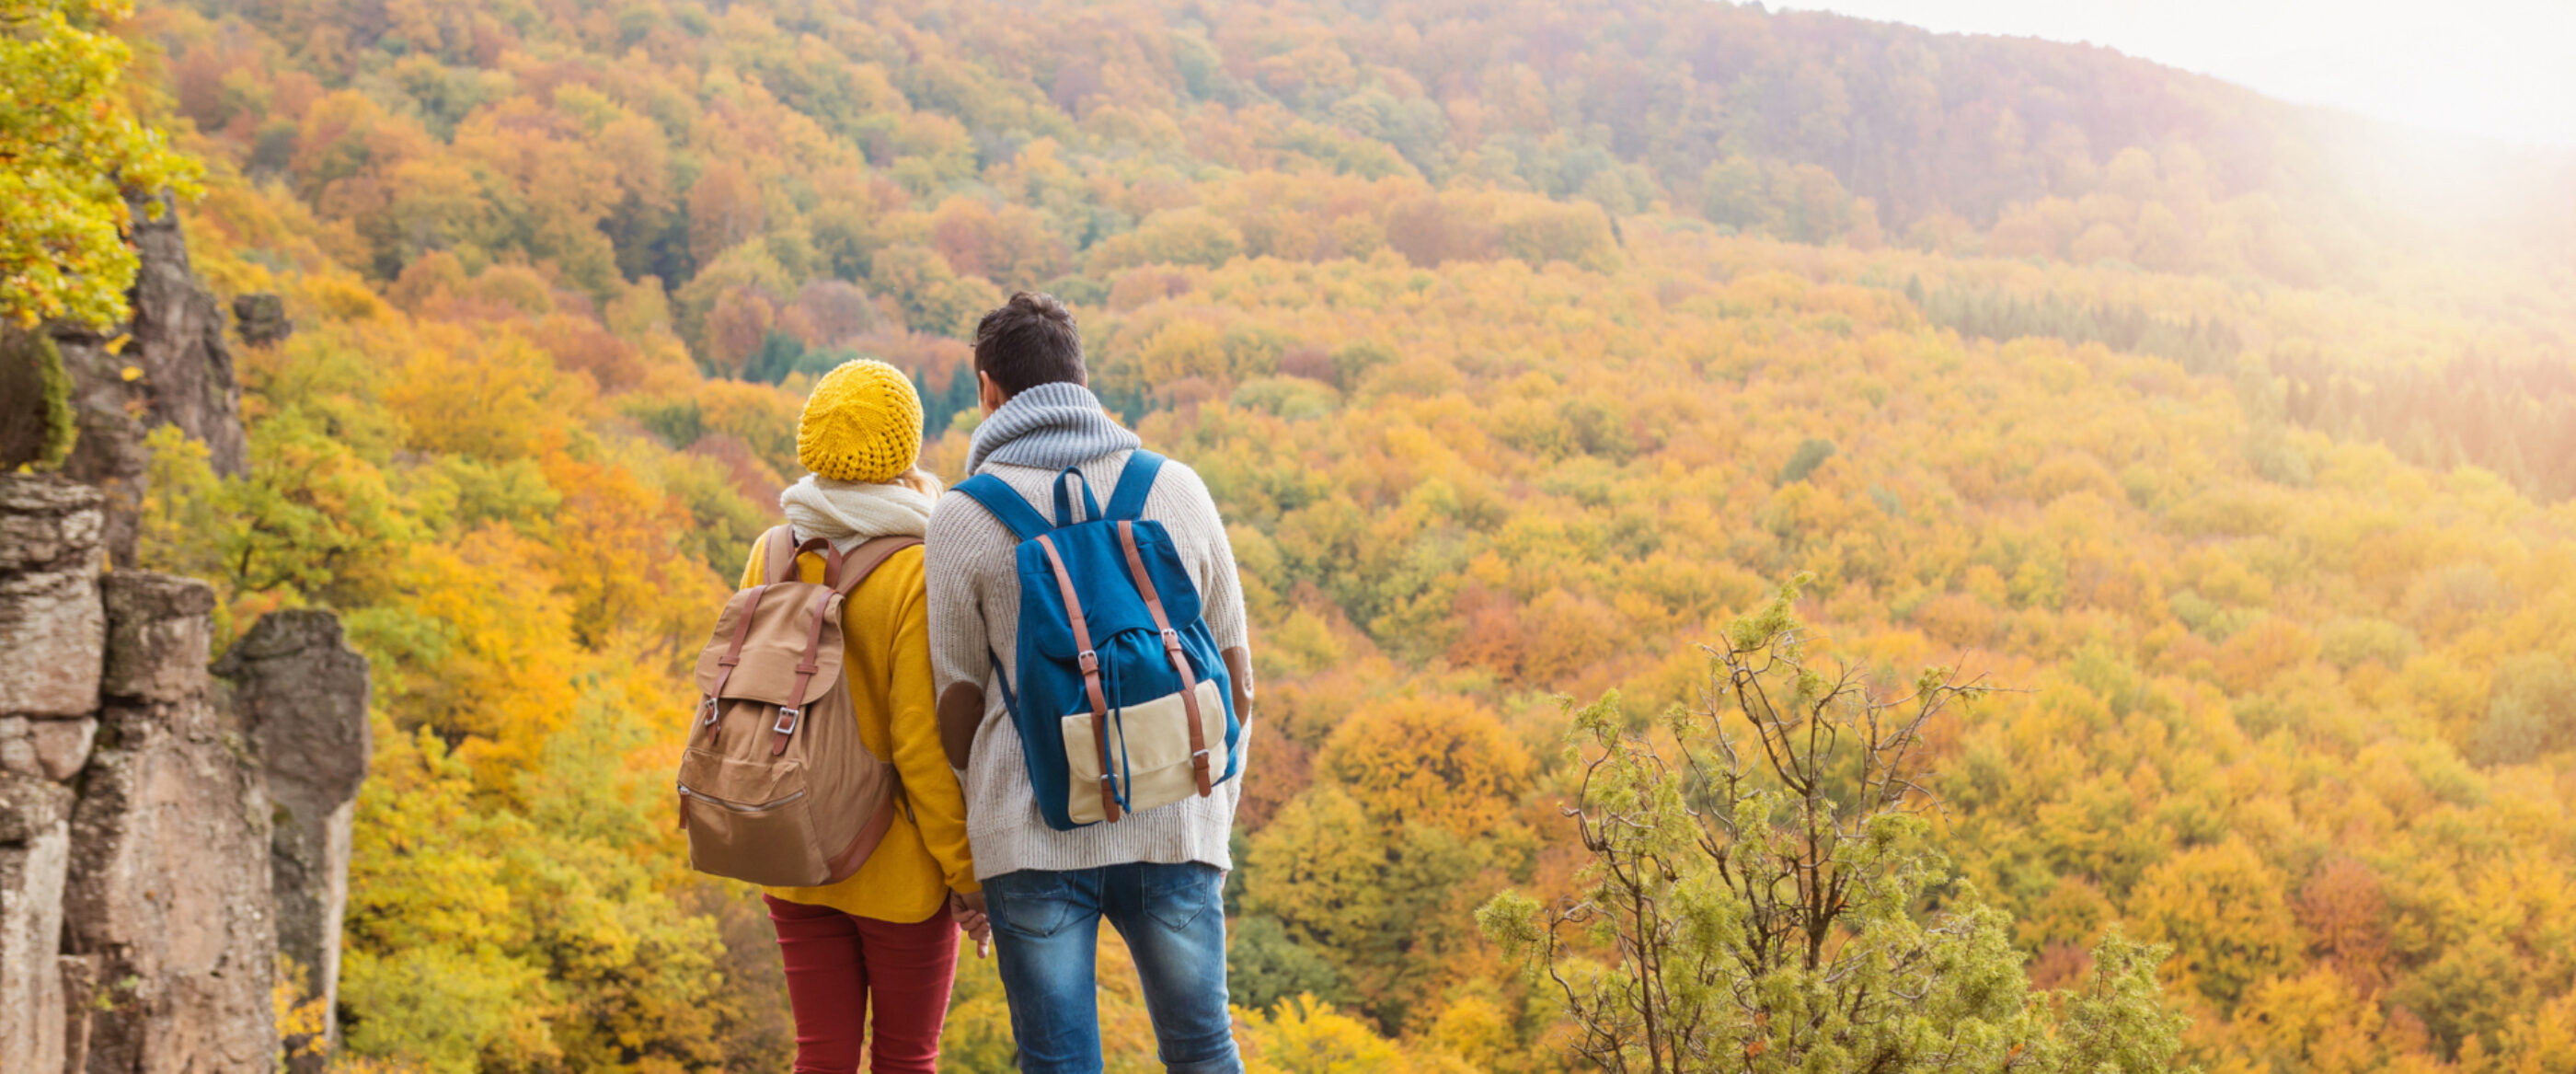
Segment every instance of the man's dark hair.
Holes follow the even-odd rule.
[[[1088,386],[1079,334],[1072,313],[1058,299],[1045,293],[1020,292],[979,320],[973,340],[974,367],[1012,397],[1034,386],[1062,381]]]

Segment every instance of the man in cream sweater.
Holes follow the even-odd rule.
[[[1132,951],[1166,1068],[1186,1074],[1241,1072],[1228,1010],[1221,886],[1232,865],[1227,844],[1243,780],[1223,782],[1213,793],[1070,831],[1052,830],[1041,818],[992,655],[1015,653],[1020,599],[1012,532],[969,497],[951,492],[934,509],[926,539],[931,646],[943,744],[965,787],[968,831],[982,893],[957,897],[962,912],[988,914],[1024,1072],[1097,1074],[1102,1068],[1094,961],[1098,924],[1106,916]],[[1113,489],[1140,439],[1110,418],[1089,388],[1077,329],[1069,311],[1051,296],[1022,293],[981,319],[973,346],[984,417],[973,438],[967,474],[994,473],[1032,503],[1052,505],[1050,482],[1067,466],[1079,468],[1094,489]],[[1223,523],[1201,479],[1184,465],[1164,465],[1141,514],[1164,525],[1197,583],[1205,621],[1230,671],[1238,714],[1248,723],[1253,682],[1241,588]]]

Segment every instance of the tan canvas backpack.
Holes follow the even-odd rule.
[[[893,553],[922,542],[914,537],[878,537],[843,555],[819,538],[797,544],[787,526],[778,526],[764,536],[764,583],[737,592],[723,610],[695,669],[700,701],[677,778],[681,823],[688,836],[692,866],[699,871],[771,886],[823,886],[854,874],[888,831],[901,796],[896,769],[862,743],[845,675],[842,612],[846,596]],[[823,554],[828,569],[821,585],[799,581],[797,559],[809,550]]]

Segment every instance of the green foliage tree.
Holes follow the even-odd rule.
[[[977,378],[971,368],[962,367],[952,371],[944,388],[934,390],[930,388],[922,374],[915,372],[912,378],[917,393],[923,403],[925,436],[937,437],[948,429],[959,414],[978,410],[980,404]]]
[[[1805,480],[1836,453],[1837,447],[1830,439],[1810,438],[1800,442],[1777,476],[1775,484],[1783,485]]]
[[[1252,839],[1242,881],[1250,947],[1238,956],[1259,973],[1254,980],[1270,1000],[1301,992],[1355,997],[1354,1007],[1389,1029],[1406,1025],[1469,942],[1455,924],[1470,911],[1478,877],[1508,863],[1525,845],[1525,834],[1507,830],[1468,839],[1431,823],[1393,823],[1335,784],[1323,784],[1299,796]],[[1274,928],[1288,948],[1269,945]]]
[[[810,348],[792,336],[771,330],[763,339],[762,345],[748,359],[742,372],[742,380],[776,385],[795,373],[818,377],[843,363],[861,357],[857,352],[838,348]]]
[[[78,418],[71,404],[71,382],[54,341],[47,335],[0,322],[0,419],[0,469],[24,465],[37,469],[57,468],[68,458],[78,439]]]
[[[1228,981],[1230,1001],[1249,1010],[1267,1010],[1283,1001],[1305,995],[1347,1008],[1358,1001],[1340,970],[1314,947],[1297,943],[1275,917],[1247,916],[1236,921],[1229,934]]]
[[[1478,912],[1482,927],[1558,993],[1576,1031],[1572,1047],[1586,1061],[1614,1071],[1943,1071],[1967,1069],[2108,1072],[2165,1071],[2179,1050],[2182,1018],[2163,1009],[2153,967],[2164,955],[2111,935],[2097,950],[2093,981],[2073,996],[2033,996],[2009,937],[2009,918],[1958,882],[1934,842],[1921,780],[1926,726],[1987,688],[1929,668],[1897,699],[1848,669],[1830,678],[1809,662],[1794,582],[1761,610],[1733,621],[1712,657],[1703,705],[1675,708],[1656,726],[1631,724],[1614,694],[1574,712],[1570,739],[1582,753],[1581,784],[1571,815],[1588,860],[1574,896],[1553,906],[1507,891]]]
[[[2471,744],[2472,753],[2487,763],[2522,763],[2576,743],[2576,673],[2556,654],[2536,653],[2512,657],[2498,670],[2487,714]]]
[[[1998,291],[1947,287],[1925,294],[1918,280],[1910,281],[1909,298],[1933,323],[1959,331],[1963,335],[1999,340],[2047,336],[2073,343],[2099,342],[2118,350],[2167,358],[2196,373],[2225,372],[2244,347],[2235,330],[2222,320],[2166,316],[2132,304],[2105,303],[2085,304],[2052,294],[2033,299]]]

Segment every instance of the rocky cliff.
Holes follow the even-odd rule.
[[[288,610],[263,616],[212,668],[233,687],[231,710],[248,730],[265,778],[272,819],[268,856],[279,953],[305,971],[310,994],[324,998],[324,1036],[336,1038],[336,994],[355,802],[373,748],[369,720],[370,681],[368,663],[346,645],[338,617],[322,610]],[[297,1062],[299,1074],[320,1068],[318,1062]]]
[[[238,475],[247,466],[247,443],[240,417],[240,394],[222,305],[193,272],[176,210],[165,206],[156,218],[137,204],[131,237],[138,254],[138,274],[128,296],[134,314],[130,323],[101,330],[49,325],[42,340],[8,329],[0,347],[9,365],[29,368],[0,370],[0,386],[9,392],[5,415],[24,433],[0,437],[0,467],[36,460],[46,438],[35,434],[37,423],[69,418],[74,422],[68,457],[57,461],[60,474],[101,489],[106,498],[104,544],[114,566],[134,561],[149,458],[143,439],[157,425],[172,424],[209,448],[209,461],[218,475]],[[271,344],[291,330],[273,296],[251,295],[235,304],[261,315],[248,324],[253,345]],[[58,364],[69,412],[45,413],[43,375],[33,367],[40,362]]]
[[[223,310],[190,271],[175,223],[141,224],[135,237],[142,256],[128,344],[110,352],[106,336],[55,332],[56,369],[0,378],[11,385],[61,381],[80,437],[56,474],[0,473],[0,1072],[85,1074],[261,1072],[277,1068],[282,1046],[272,1007],[283,954],[306,969],[308,990],[328,999],[335,984],[352,806],[368,758],[368,670],[327,612],[282,612],[260,620],[210,670],[215,592],[201,581],[131,569],[147,431],[167,422],[206,442],[220,471],[237,472],[246,461]]]

